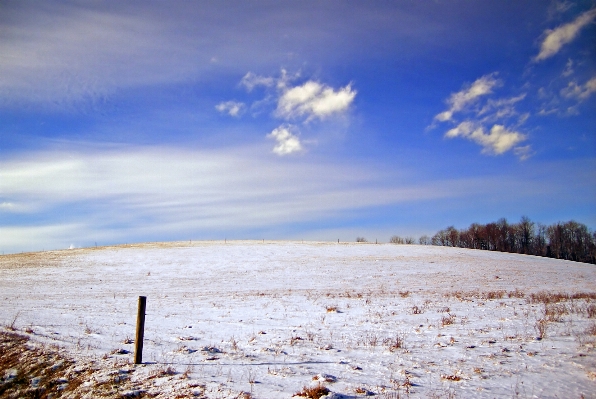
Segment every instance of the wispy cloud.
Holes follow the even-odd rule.
[[[561,90],[561,95],[567,98],[575,99],[578,101],[584,101],[594,93],[596,92],[596,76],[592,77],[592,78],[582,85],[578,85],[576,81],[569,82],[568,86]]]
[[[241,80],[240,85],[245,87],[250,93],[254,88],[259,86],[270,87],[276,83],[274,77],[267,77],[259,76],[249,71]]]
[[[255,153],[264,152],[264,147],[200,151],[169,147],[125,147],[109,150],[22,153],[0,161],[0,180],[2,184],[2,201],[21,208],[0,207],[0,249],[6,251],[35,250],[90,245],[95,241],[99,243],[158,239],[223,238],[227,232],[239,237],[251,237],[254,231],[272,231],[282,226],[301,225],[315,221],[331,227],[336,222],[343,226],[366,208],[419,204],[423,201],[434,201],[438,205],[460,201],[467,204],[471,198],[521,198],[569,193],[570,185],[580,185],[575,192],[593,191],[593,160],[577,169],[577,164],[528,167],[529,176],[501,174],[478,177],[428,180],[408,171],[408,180],[369,164],[359,164],[352,161],[323,162],[304,157],[294,158],[281,163],[276,157],[256,157]],[[572,170],[585,176],[571,180],[561,177],[572,174]],[[536,174],[552,179],[553,184],[545,185]],[[496,129],[488,135],[501,136],[503,132]]]
[[[521,95],[508,98],[503,98],[494,100],[490,98],[483,107],[477,113],[478,116],[485,116],[484,122],[491,122],[518,115],[518,113],[515,108],[515,105],[526,98],[526,93],[519,94]]]
[[[18,107],[26,104],[70,111],[74,107],[98,103],[129,89],[202,82],[225,70],[234,74],[260,68],[268,70],[288,61],[287,52],[289,46],[301,45],[304,40],[310,43],[342,53],[349,51],[347,46],[336,46],[338,38],[355,34],[347,24],[339,27],[344,34],[331,33],[312,19],[310,14],[297,5],[272,5],[265,7],[248,7],[224,11],[220,4],[196,4],[191,2],[172,6],[158,2],[143,4],[118,2],[106,7],[98,3],[79,3],[48,1],[42,5],[19,2],[3,4],[0,50],[0,105]],[[269,86],[274,79],[248,74],[242,82],[246,88],[253,89],[258,86]],[[347,19],[358,19],[356,8],[343,10]],[[273,22],[254,30],[254,22],[263,19]],[[334,11],[320,6],[321,13],[336,16]],[[289,42],[276,40],[288,33],[293,37]],[[298,31],[309,32],[309,36],[293,34]],[[289,13],[295,17],[281,18]]]
[[[483,154],[500,155],[511,150],[522,160],[527,159],[532,150],[529,145],[522,150],[515,146],[528,139],[526,135],[510,127],[506,127],[503,122],[516,118],[515,125],[522,125],[529,117],[529,113],[519,114],[515,108],[516,104],[525,99],[526,93],[511,97],[494,99],[489,97],[493,92],[494,88],[502,86],[502,82],[495,77],[497,73],[492,73],[481,77],[458,92],[452,94],[447,101],[450,108],[434,116],[435,121],[456,123],[454,116],[457,112],[465,115],[466,119],[447,131],[443,137],[450,139],[461,138],[469,140],[481,146]],[[482,98],[486,98],[485,102],[480,102]]]
[[[583,28],[592,22],[596,16],[596,7],[583,13],[572,22],[560,26],[554,29],[545,31],[544,33],[545,37],[541,44],[540,52],[534,59],[536,62],[544,60],[557,54],[563,46],[574,40],[582,28]]]
[[[225,113],[231,116],[236,117],[240,116],[244,112],[245,108],[245,104],[241,102],[231,101],[223,102],[216,105],[216,109],[221,113]]]
[[[277,141],[277,143],[273,149],[273,152],[281,156],[290,154],[302,151],[303,149],[299,139],[296,135],[291,132],[293,126],[289,125],[282,125],[271,132],[267,137],[271,138]]]
[[[492,89],[502,83],[494,77],[497,75],[493,73],[481,77],[460,91],[451,95],[447,101],[449,108],[435,116],[435,119],[441,122],[451,121],[454,114],[463,110],[468,106],[476,101],[481,97],[492,93]]]
[[[568,77],[574,73],[574,63],[572,59],[568,59],[568,61],[564,70],[561,74],[564,77]]]
[[[548,13],[550,18],[554,18],[556,16],[565,12],[571,8],[573,7],[573,3],[571,1],[561,0],[563,1],[553,0],[550,4],[548,8]]]
[[[333,162],[325,163],[299,158],[280,163],[276,158],[254,157],[259,148],[232,149],[215,151],[193,151],[176,148],[139,147],[90,152],[73,151],[61,152],[48,151],[25,154],[0,161],[0,175],[3,202],[14,205],[0,207],[0,243],[4,244],[3,250],[8,250],[8,243],[46,246],[61,240],[64,246],[97,240],[125,240],[128,235],[148,239],[147,232],[163,238],[173,238],[201,230],[219,234],[228,230],[236,232],[318,220],[339,218],[362,208],[465,195],[484,190],[483,182],[475,181],[411,183],[395,183],[395,179],[373,167]],[[7,221],[21,216],[38,222],[12,226]],[[12,233],[19,235],[19,240],[10,237]],[[285,135],[283,129],[275,138]],[[51,233],[51,240],[43,236]]]

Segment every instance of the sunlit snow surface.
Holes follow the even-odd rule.
[[[251,242],[196,242],[136,245],[0,256],[0,323],[29,331],[30,339],[62,345],[73,357],[132,361],[132,354],[112,354],[118,349],[135,350],[125,339],[134,339],[138,295],[147,296],[144,366],[138,366],[135,378],[141,380],[159,367],[171,366],[178,374],[145,382],[155,390],[170,392],[205,384],[212,388],[205,393],[212,398],[236,397],[240,391],[251,392],[254,398],[288,398],[303,388],[330,376],[325,384],[337,397],[354,398],[373,393],[386,397],[395,392],[412,397],[467,397],[490,398],[532,397],[589,398],[596,392],[595,336],[587,332],[596,321],[588,316],[588,307],[596,302],[584,299],[559,302],[558,317],[546,323],[546,335],[540,341],[537,321],[546,317],[544,303],[530,303],[529,294],[544,291],[555,293],[596,293],[596,266],[529,256],[443,247],[360,243]],[[404,348],[391,347],[401,338]]]

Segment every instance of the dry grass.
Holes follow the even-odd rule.
[[[441,377],[441,379],[450,381],[454,381],[456,382],[461,380],[462,379],[460,376],[456,375],[452,375],[442,374]]]
[[[544,314],[545,318],[548,322],[562,322],[562,316],[569,313],[568,307],[564,304],[558,303],[553,304],[545,304]]]
[[[497,291],[489,291],[481,295],[481,299],[491,300],[498,299],[502,299],[506,294],[506,292],[501,290]]]
[[[65,390],[64,383],[68,382],[68,389],[75,388],[79,385],[76,380],[68,380],[64,378],[65,371],[72,363],[61,358],[58,353],[50,350],[44,351],[27,347],[28,337],[10,332],[0,332],[0,375],[4,377],[0,386],[0,397],[11,398],[21,397],[26,398],[44,398],[54,396]]]
[[[320,399],[321,397],[326,395],[330,393],[329,389],[321,385],[319,385],[315,387],[310,387],[304,386],[301,391],[297,392],[292,396],[296,396],[305,397],[311,399]]]
[[[523,298],[525,297],[525,293],[522,291],[518,289],[513,290],[515,291],[509,291],[508,293],[508,297],[511,298]]]
[[[570,296],[571,299],[575,299],[592,300],[596,300],[596,292],[582,292],[580,293],[576,293]]]
[[[454,324],[455,320],[455,315],[451,314],[446,315],[448,316],[443,316],[441,319],[441,326],[445,326]]]
[[[12,321],[9,325],[6,326],[7,329],[11,331],[16,331],[16,322],[20,314],[20,312],[17,312]]]
[[[0,398],[37,398],[41,399],[54,398],[111,397],[121,397],[120,393],[134,388],[130,382],[129,373],[134,372],[134,368],[128,371],[99,369],[91,363],[75,362],[67,358],[57,348],[30,342],[28,337],[17,333],[0,331],[0,394]],[[138,390],[136,397],[145,397],[145,391]]]
[[[594,304],[589,304],[586,308],[586,313],[587,311],[588,318],[596,318],[596,305]]]
[[[410,309],[412,310],[412,314],[421,314],[423,313],[423,309],[420,307],[416,305],[415,305]]]
[[[558,293],[546,292],[542,292],[534,293],[530,294],[529,299],[529,303],[543,303],[545,304],[556,303],[569,300],[570,296],[565,293]]]
[[[405,346],[404,337],[399,335],[397,335],[393,338],[388,338],[383,341],[383,342],[391,352],[393,352],[399,349],[405,349]]]
[[[537,320],[535,324],[535,328],[537,333],[538,338],[543,339],[546,337],[546,333],[548,325],[548,321],[546,319],[542,318],[542,319]]]

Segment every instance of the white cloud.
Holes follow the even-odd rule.
[[[273,148],[273,152],[281,156],[290,154],[302,151],[303,149],[299,139],[296,135],[291,133],[292,126],[288,126],[282,125],[271,132],[267,137],[270,138],[275,139],[277,142],[276,146]]]
[[[314,81],[308,81],[302,85],[290,88],[284,91],[278,101],[276,112],[277,116],[287,119],[292,119],[298,117],[305,117],[309,120],[316,118],[323,119],[333,114],[341,113],[347,110],[357,94],[352,88],[350,84],[336,91],[332,88]]]
[[[502,125],[494,124],[488,134],[483,127],[471,121],[464,121],[454,128],[449,130],[444,137],[451,138],[461,137],[475,142],[483,147],[483,153],[499,155],[509,151],[519,143],[527,139],[526,135],[508,129]]]
[[[478,116],[487,115],[484,122],[497,120],[517,115],[517,111],[515,109],[515,104],[521,101],[526,98],[526,93],[523,93],[517,96],[508,98],[504,98],[496,100],[489,99],[485,105],[478,112]]]
[[[573,3],[569,1],[551,1],[551,3],[549,6],[548,11],[550,18],[554,18],[557,14],[561,14],[573,7]]]
[[[245,108],[245,104],[241,102],[231,101],[223,102],[216,105],[217,110],[222,113],[226,113],[231,116],[236,117],[240,116],[244,112]]]
[[[573,69],[574,64],[572,59],[568,59],[565,69],[562,73],[563,78],[564,77],[567,77],[573,74],[574,72],[574,67]]]
[[[482,96],[492,93],[493,88],[501,84],[501,82],[495,78],[495,73],[483,76],[475,81],[471,85],[456,93],[453,93],[447,101],[449,109],[436,115],[434,119],[443,122],[450,121],[455,113],[464,110],[467,106],[475,101]]]
[[[576,18],[573,22],[562,25],[552,30],[545,30],[545,37],[541,44],[540,53],[533,59],[537,62],[548,58],[556,54],[566,44],[572,41],[578,34],[581,29],[591,23],[596,16],[596,8],[585,12]]]
[[[494,99],[489,98],[482,104],[477,104],[481,97],[491,94],[494,87],[500,86],[502,82],[495,78],[496,72],[481,77],[459,92],[452,94],[448,100],[449,109],[436,115],[434,119],[441,122],[454,122],[453,115],[458,112],[472,113],[474,120],[468,119],[447,131],[443,137],[450,138],[463,138],[471,141],[481,146],[483,154],[500,155],[513,149],[516,155],[522,160],[528,158],[531,150],[529,145],[524,148],[516,147],[520,142],[527,140],[527,136],[513,129],[505,127],[504,120],[517,126],[523,125],[529,117],[528,113],[519,114],[515,108],[516,104],[526,98],[526,93],[522,93],[516,96],[506,98]],[[488,131],[486,127],[492,125]],[[434,123],[429,128],[435,127]],[[474,103],[474,108],[470,107]]]
[[[272,87],[275,83],[275,79],[271,77],[258,76],[251,72],[249,72],[241,79],[240,85],[244,86],[250,93],[255,87],[259,86]]]
[[[568,86],[560,91],[564,97],[577,99],[578,101],[582,101],[586,99],[593,94],[596,90],[596,75],[582,85],[578,85],[575,81],[569,82]]]
[[[0,204],[0,211],[5,210],[10,211],[14,209],[15,208],[15,204],[8,202],[3,202],[1,203]]]
[[[322,120],[332,115],[347,112],[357,93],[350,84],[336,90],[330,86],[311,80],[299,85],[292,87],[291,82],[300,77],[300,72],[290,76],[285,69],[281,69],[280,76],[276,78],[260,76],[250,72],[246,73],[240,81],[240,85],[245,87],[249,92],[259,85],[268,88],[275,87],[271,90],[268,90],[264,99],[253,103],[250,108],[258,113],[262,112],[263,108],[273,103],[277,103],[274,115],[289,122],[297,119],[301,123],[307,123],[315,119]],[[277,143],[272,151],[281,156],[303,151],[303,146],[297,135],[291,132],[296,127],[292,125],[282,125],[268,134],[267,138],[275,139]],[[226,112],[233,116],[239,115],[244,109],[244,104],[230,101],[220,103],[215,107],[221,112]]]
[[[519,159],[523,161],[526,160],[532,156],[532,150],[530,145],[525,145],[527,146],[516,147],[513,149],[514,153]]]

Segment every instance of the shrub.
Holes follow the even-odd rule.
[[[356,242],[363,243],[364,243],[368,242],[366,238],[362,237],[357,237],[356,240]]]

